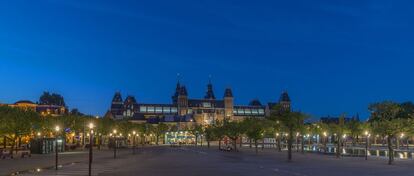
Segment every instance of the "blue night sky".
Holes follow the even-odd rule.
[[[368,114],[367,107],[369,103],[384,100],[406,101],[414,99],[414,44],[413,1],[371,0],[306,0],[276,1],[226,0],[182,1],[160,0],[143,1],[73,0],[41,0],[35,1],[5,0],[0,2],[0,103],[11,103],[23,99],[37,101],[41,93],[45,90],[62,94],[70,108],[78,108],[83,112],[95,115],[103,115],[108,109],[114,92],[120,90],[124,97],[128,94],[136,96],[138,102],[155,103],[169,103],[175,87],[177,73],[182,74],[182,82],[186,85],[191,97],[196,98],[204,95],[210,74],[217,97],[222,98],[225,87],[232,87],[236,104],[247,104],[251,99],[258,98],[263,102],[277,101],[282,90],[288,90],[292,100],[294,109],[309,113],[316,117],[346,113],[352,115],[359,113],[364,119]]]

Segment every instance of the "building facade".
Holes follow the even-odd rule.
[[[264,118],[272,113],[273,107],[279,105],[285,110],[290,110],[291,106],[291,102],[287,92],[283,92],[280,97],[279,101],[267,103],[266,105],[262,105],[259,100],[254,100],[246,105],[235,105],[232,91],[230,88],[226,88],[222,97],[219,100],[214,93],[213,86],[211,82],[208,83],[206,92],[203,98],[189,98],[186,86],[181,84],[178,82],[171,100],[171,103],[165,104],[152,104],[140,102],[133,96],[127,96],[124,100],[120,92],[116,92],[112,100],[110,109],[105,116],[117,120],[128,120],[137,123],[150,123],[154,124],[161,123],[170,123],[186,125],[197,124],[205,126],[214,124],[217,120],[220,121],[226,118],[230,120],[239,121],[249,117],[260,118]]]
[[[20,100],[22,101],[18,101],[13,104],[2,104],[5,105],[12,107],[20,108],[26,110],[30,110],[38,113],[43,116],[49,116],[47,115],[54,116],[58,116],[63,115],[68,113],[68,111],[67,107],[63,106],[53,105],[41,105],[28,100]]]

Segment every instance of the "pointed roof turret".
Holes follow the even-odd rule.
[[[257,99],[252,99],[254,100],[250,101],[249,105],[252,106],[262,106],[261,102]]]
[[[287,92],[288,91],[284,91],[281,95],[279,101],[280,102],[290,102],[291,101],[289,96]]]
[[[118,102],[122,102],[122,97],[120,92],[116,92],[113,97],[112,101],[113,103]]]
[[[232,90],[230,88],[226,88],[225,90],[224,97],[233,97]]]
[[[207,86],[207,90],[206,94],[204,98],[207,99],[215,99],[215,96],[213,90],[213,86],[211,82],[211,78],[210,77],[209,84]]]
[[[188,96],[187,90],[185,86],[181,86],[179,95],[182,96]]]
[[[134,96],[127,96],[127,98],[125,100],[125,104],[134,103],[136,103],[136,100]]]

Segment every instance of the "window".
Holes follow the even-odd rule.
[[[163,113],[170,113],[171,112],[170,107],[163,107]]]
[[[258,110],[256,109],[252,109],[252,114],[258,114]]]
[[[244,114],[244,110],[242,109],[238,109],[237,112],[239,114]]]
[[[244,109],[246,115],[247,114],[248,115],[252,113],[250,109]]]
[[[237,114],[237,109],[234,109],[233,112],[233,114]]]
[[[147,110],[149,113],[153,113],[155,109],[154,108],[154,107],[149,106],[147,109]]]
[[[177,113],[177,108],[176,107],[172,107],[171,109],[171,113]]]
[[[188,112],[186,113],[191,114],[193,113],[193,110],[192,109],[188,109]]]
[[[207,102],[203,102],[203,107],[207,108],[211,108],[211,103]]]
[[[145,106],[140,106],[140,112],[146,112],[147,111],[147,107]]]
[[[264,109],[258,109],[258,113],[260,114],[264,114]]]
[[[156,113],[162,113],[162,107],[156,107],[155,110]]]

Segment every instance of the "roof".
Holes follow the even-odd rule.
[[[21,100],[14,103],[15,104],[20,104],[24,103],[29,104],[36,104],[29,100]]]
[[[230,88],[226,88],[225,90],[224,97],[233,97],[232,90]]]
[[[282,101],[285,102],[290,102],[291,101],[289,96],[287,92],[288,91],[284,91],[281,95],[279,101],[282,102]]]
[[[205,99],[204,99],[189,99],[188,102],[188,106],[191,107],[205,107],[205,106],[206,104],[203,103],[210,103],[210,106],[212,107],[207,107],[205,108],[224,108],[224,101],[222,100]]]

